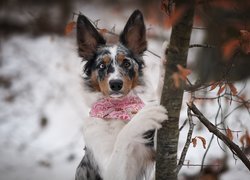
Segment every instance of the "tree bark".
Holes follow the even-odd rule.
[[[162,95],[161,99],[161,103],[168,111],[168,120],[164,122],[162,127],[157,134],[157,145],[156,168],[156,180],[168,180],[177,179],[177,152],[179,133],[179,118],[182,102],[184,89],[182,87],[178,88],[175,87],[173,81],[172,76],[173,72],[177,72],[176,64],[179,64],[184,67],[186,67],[189,44],[193,23],[194,7],[194,0],[175,0],[175,9],[184,8],[186,9],[181,19],[173,26],[170,41],[169,47],[166,51],[167,62]]]

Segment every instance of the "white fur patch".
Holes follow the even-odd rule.
[[[119,68],[116,60],[114,59],[116,59],[117,49],[117,45],[115,45],[111,47],[108,49],[110,51],[112,60],[113,60],[112,62],[112,66],[114,67],[114,71],[115,72],[111,73],[110,74],[108,81],[118,79],[122,79],[121,76],[120,71],[119,73]]]

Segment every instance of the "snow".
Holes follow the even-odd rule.
[[[6,40],[2,45],[0,64],[0,77],[4,77],[11,80],[11,85],[8,87],[0,87],[0,180],[35,180],[53,179],[67,180],[74,179],[75,170],[84,153],[83,149],[84,145],[82,134],[82,119],[88,115],[91,96],[84,89],[81,77],[82,69],[81,59],[77,55],[77,47],[74,39],[74,35],[67,37],[60,37],[53,35],[48,35],[35,38],[27,35],[16,35]],[[86,15],[94,20],[101,19],[99,26],[110,29],[116,24],[116,32],[120,32],[125,22],[131,11],[122,12],[110,21],[113,11],[101,11],[101,9],[92,5],[87,5],[78,9],[76,8],[75,12],[81,11]],[[157,93],[159,99],[159,80],[161,76],[162,60],[147,52],[145,56],[146,68],[145,74],[146,78],[152,85],[151,93]],[[239,160],[235,161],[230,151],[228,152],[230,170],[221,176],[221,179],[233,180],[239,177],[242,179],[250,179],[250,173]],[[250,129],[249,117],[244,110],[240,109],[236,113],[228,118],[228,126],[235,130]],[[205,150],[199,140],[196,148],[191,144],[188,151],[185,163],[189,161],[192,164],[200,164]],[[218,108],[216,102],[209,102],[204,105],[201,103],[197,105],[208,119],[214,119],[215,113]],[[205,164],[209,163],[212,159],[221,158],[224,153],[219,146],[215,138],[206,159]],[[208,144],[211,134],[204,128],[198,129],[199,124],[196,118],[196,124],[193,136],[201,136],[205,138]],[[162,50],[162,41],[150,39],[148,44],[150,50],[160,55]],[[180,174],[193,174],[199,171],[201,167],[183,166]],[[180,134],[179,155],[186,140],[188,128],[187,124]],[[189,95],[185,93],[181,115],[181,125],[186,118],[186,107],[185,105]],[[202,38],[201,33],[197,37],[192,34],[192,42],[196,42]],[[226,108],[228,114],[235,106],[235,105]],[[193,53],[188,57],[191,63],[194,55]],[[244,83],[237,83],[236,85],[239,89]],[[217,88],[210,95],[216,95]],[[234,139],[237,143],[240,139],[236,137]],[[245,91],[250,88],[249,84]]]
[[[73,179],[74,175],[75,169],[83,153],[83,140],[81,132],[82,126],[81,122],[83,117],[87,114],[88,108],[84,103],[84,97],[80,75],[80,60],[75,52],[75,41],[65,38],[61,38],[54,36],[46,36],[34,39],[27,36],[15,36],[5,42],[2,51],[2,56],[1,75],[12,79],[11,87],[8,89],[1,88],[1,106],[0,114],[1,120],[0,133],[1,155],[0,162],[1,166],[0,169],[1,179],[42,179]],[[40,126],[41,116],[47,119],[47,125]],[[13,102],[7,102],[3,100],[10,95],[14,96]],[[67,160],[71,154],[73,161]]]

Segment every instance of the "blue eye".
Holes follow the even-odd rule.
[[[98,66],[100,70],[101,69],[104,69],[105,67],[106,66],[102,63]]]

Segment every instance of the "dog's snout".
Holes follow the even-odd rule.
[[[116,91],[118,91],[122,89],[123,85],[123,81],[121,80],[111,80],[109,83],[111,90]]]

